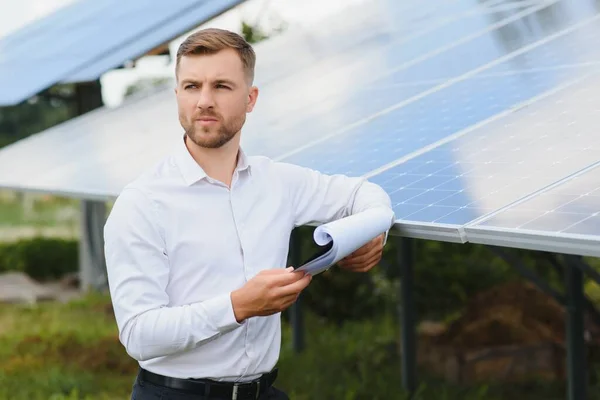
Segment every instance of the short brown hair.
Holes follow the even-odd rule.
[[[237,52],[241,60],[249,82],[253,82],[256,59],[255,53],[252,47],[243,37],[236,33],[226,30],[214,28],[208,28],[196,32],[188,36],[178,49],[176,63],[176,73],[178,70],[181,57],[190,55],[213,54],[225,49],[232,48]]]

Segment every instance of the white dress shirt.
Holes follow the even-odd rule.
[[[311,223],[323,223],[374,207],[391,207],[389,196],[378,186],[363,179],[338,175],[328,176],[309,169],[260,157],[248,157],[241,150],[230,188],[208,176],[190,155],[182,139],[175,152],[125,188],[116,201],[105,226],[105,250],[110,291],[121,342],[130,356],[139,361],[140,366],[154,373],[181,378],[207,378],[229,381],[247,381],[272,370],[278,361],[280,349],[280,314],[263,317],[252,317],[238,324],[234,316],[230,295],[263,269],[286,268],[290,235],[293,227]]]

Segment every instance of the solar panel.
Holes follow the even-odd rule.
[[[127,101],[117,109],[102,108],[23,140],[0,151],[0,186],[15,189],[34,190],[87,198],[103,198],[116,196],[124,185],[133,179],[167,152],[179,137],[182,131],[177,120],[177,111],[172,87],[167,87],[148,97]],[[361,25],[356,21],[352,25],[358,31]],[[357,18],[363,18],[365,13],[355,14]],[[331,52],[329,58],[337,57],[337,53]],[[321,34],[327,37],[327,28]],[[318,62],[328,62],[324,59]]]
[[[164,21],[139,37],[135,41],[123,43],[120,48],[110,52],[98,60],[86,66],[67,78],[65,82],[79,82],[96,80],[107,71],[123,65],[124,61],[136,59],[144,55],[147,51],[168,40],[174,38],[186,31],[195,28],[199,23],[218,15],[242,2],[238,0],[231,0],[207,1],[198,1],[182,10],[182,13],[175,18]],[[160,10],[147,7],[137,11],[136,19],[147,19],[151,20],[154,14],[160,15]],[[165,1],[164,5],[169,9],[173,8],[173,3]]]
[[[395,203],[399,195],[396,190],[412,184],[410,188],[420,190],[446,184],[449,190],[457,190],[451,183],[446,183],[443,168],[432,170],[442,172],[401,184],[400,169],[423,162],[419,174],[441,163],[450,163],[450,149],[439,143],[453,137],[463,150],[468,145],[451,135],[511,109],[521,101],[531,101],[594,70],[597,61],[595,47],[589,45],[597,33],[596,22],[578,13],[571,14],[570,22],[582,24],[568,31],[553,30],[545,36],[533,35],[522,42],[518,53],[498,59],[508,51],[498,47],[462,64],[462,54],[476,53],[485,43],[473,47],[485,35],[497,35],[475,22],[485,14],[462,11],[454,15],[455,20],[440,19],[437,31],[424,31],[408,39],[388,38],[372,48],[379,58],[354,58],[360,51],[362,45],[346,46],[290,79],[273,79],[259,99],[259,106],[250,117],[251,121],[243,136],[246,151],[278,157],[339,128],[348,130],[286,157],[298,157],[295,162],[318,168],[328,173],[342,172],[351,175],[364,175],[374,171],[383,172],[371,178],[389,190]],[[148,98],[134,101],[119,109],[102,109],[25,140],[0,152],[0,186],[95,198],[115,197],[121,188],[169,150],[181,131],[176,118],[175,100],[171,88]],[[465,241],[458,224],[460,215],[472,211],[463,192],[465,201],[458,195],[451,199],[455,220],[445,219],[447,209],[428,208],[406,202],[398,214],[411,218],[402,220],[404,226],[412,224],[428,232],[426,237]],[[311,97],[305,93],[291,90],[294,86],[300,88],[314,81],[297,80],[298,76],[326,80],[338,76],[337,88],[355,79],[356,84],[346,85],[347,91],[324,90]],[[463,32],[468,39],[451,46],[445,40],[447,28],[459,26],[457,21],[473,21]],[[356,72],[368,73],[369,65],[376,66],[375,78],[362,82]],[[498,124],[496,137],[490,134],[480,136],[493,142],[507,132]],[[398,58],[393,48],[405,49],[407,58]],[[381,166],[411,158],[407,162],[381,170]],[[357,126],[348,126],[356,117],[368,117]],[[418,202],[436,200],[424,191]],[[396,109],[371,118],[373,114],[392,106]],[[485,203],[478,211],[482,213],[495,210]],[[434,160],[417,157],[427,149]],[[455,63],[449,70],[451,75],[443,74],[446,64]],[[536,15],[540,8],[528,8],[529,15]],[[265,125],[267,121],[281,121],[279,126]],[[21,168],[20,162],[24,157],[29,161]],[[436,35],[439,39],[438,48],[433,45]],[[458,49],[454,58],[446,55]],[[368,37],[384,38],[384,33]],[[449,75],[459,78],[448,82]],[[419,56],[416,49],[422,49],[424,53]],[[566,44],[577,47],[571,51]],[[389,178],[397,179],[391,186]],[[437,146],[429,150],[428,143]],[[399,67],[401,59],[407,64]]]
[[[600,257],[600,163],[597,162],[593,167],[566,179],[540,192],[536,193],[474,225],[465,228],[470,241],[477,243],[494,243],[534,249]]]
[[[118,66],[145,53],[184,32],[241,2],[232,0],[198,0],[154,1],[150,7],[147,1],[135,0],[124,2],[113,0],[80,0],[5,38],[0,41],[0,105],[13,105],[58,82],[68,79],[94,79],[107,70]]]
[[[556,1],[533,6],[499,19],[493,25],[487,16],[479,13],[465,13],[462,17],[442,25],[437,29],[417,35],[411,40],[402,40],[401,36],[394,40],[377,44],[373,42],[366,48],[359,44],[349,51],[302,71],[289,79],[283,79],[266,88],[261,88],[261,96],[256,108],[248,123],[244,145],[248,152],[277,157],[311,141],[337,130],[346,129],[351,123],[369,116],[437,86],[450,77],[458,76],[507,54],[497,41],[498,30],[507,29],[513,24],[522,25],[521,19],[558,7]],[[522,41],[523,46],[532,42],[538,36],[532,35]]]
[[[170,88],[148,97],[128,100],[123,108],[101,108],[32,136],[0,150],[0,187],[15,189],[31,190],[87,198],[114,198],[123,187],[156,161],[174,146],[182,131],[177,119],[177,111],[173,92]]]
[[[595,127],[595,122],[600,113],[594,94],[600,92],[600,71],[592,71],[588,77],[582,77],[579,82],[555,92],[546,98],[505,117],[471,132],[374,176],[372,180],[381,185],[390,195],[398,219],[419,223],[438,224],[455,227],[456,235],[461,235],[460,229],[466,224],[504,207],[536,191],[544,188],[597,162],[600,154],[600,133]]]
[[[292,30],[284,35],[274,37],[257,45],[257,75],[260,86],[266,83],[259,78],[264,75],[271,79],[282,78],[275,83],[288,84],[286,67],[290,65],[301,65],[302,74],[308,78],[324,80],[334,77],[341,69],[350,70],[354,73],[362,73],[360,84],[367,85],[375,77],[391,73],[409,63],[417,63],[438,53],[450,50],[468,41],[487,35],[495,28],[513,30],[510,25],[528,15],[542,13],[557,7],[558,0],[543,1],[538,4],[518,4],[507,13],[494,14],[496,7],[476,6],[460,1],[439,1],[423,4],[412,2],[386,2],[394,9],[412,5],[415,9],[390,12],[394,16],[403,15],[404,19],[386,24],[387,15],[383,14],[391,11],[377,6],[386,1],[368,1],[343,11],[339,18],[331,18],[324,25]],[[317,62],[335,53],[334,64]],[[426,12],[427,23],[417,16],[417,12]]]
[[[309,167],[328,173],[342,173],[354,175],[362,175],[431,144],[516,106],[581,75],[582,71],[592,68],[600,62],[600,49],[594,44],[600,32],[600,15],[596,14],[570,29],[561,31],[554,36],[549,36],[504,58],[483,66],[478,70],[471,70],[452,81],[429,87],[410,85],[368,91],[360,90],[361,95],[349,96],[347,100],[330,107],[332,116],[327,115],[322,118],[311,116],[310,123],[299,124],[281,145],[290,152],[280,159],[284,161]],[[577,54],[577,64],[573,67],[571,58],[563,58],[573,53]],[[574,50],[562,50],[571,46]],[[363,108],[370,110],[362,113]],[[526,64],[521,63],[526,58]]]
[[[178,134],[181,128],[177,125],[174,98],[171,89],[144,100],[137,101],[115,110],[101,110],[59,126],[2,151],[3,157],[0,161],[5,168],[6,175],[1,178],[4,187],[27,188],[35,187],[40,190],[79,195],[105,195],[114,196],[126,181],[136,176],[144,165],[148,165],[170,147],[168,145]],[[321,40],[345,36],[353,28],[357,33],[364,31],[371,35],[370,30],[366,30],[365,20],[369,14],[364,12],[365,8],[358,8],[349,12],[348,18],[353,14],[358,21],[343,19],[352,28],[342,25],[332,29],[324,29],[322,33],[313,37]],[[8,173],[20,160],[27,156],[36,158],[17,173]],[[335,58],[338,53],[334,53],[332,47],[328,58]],[[137,168],[129,162],[140,160]],[[46,150],[50,147],[56,148],[51,153]],[[137,145],[127,146],[127,143],[137,143]],[[153,120],[148,120],[147,115],[152,116]]]

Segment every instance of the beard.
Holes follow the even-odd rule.
[[[245,121],[245,114],[225,120],[219,115],[213,112],[205,112],[194,117],[191,122],[185,123],[181,121],[182,127],[184,128],[186,136],[195,144],[200,147],[212,149],[220,148],[229,142],[241,129]],[[215,118],[219,121],[217,126],[210,126],[204,127],[195,125],[194,121],[201,117],[210,117]]]

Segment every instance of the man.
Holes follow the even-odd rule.
[[[258,89],[253,86],[255,59],[253,48],[236,33],[208,28],[191,35],[179,48],[176,63],[176,95],[179,119],[185,133],[174,153],[124,189],[115,203],[105,227],[105,247],[110,290],[121,341],[130,356],[139,361],[140,369],[133,391],[133,399],[287,399],[286,395],[274,387],[280,348],[280,313],[292,305],[312,277],[286,267],[290,234],[294,227],[313,222],[326,222],[374,207],[390,207],[390,199],[381,188],[362,179],[342,176],[327,176],[312,170],[259,157],[247,157],[239,146],[241,130],[258,97]],[[380,261],[385,238],[384,234],[340,262],[340,267],[359,272],[369,271]]]

